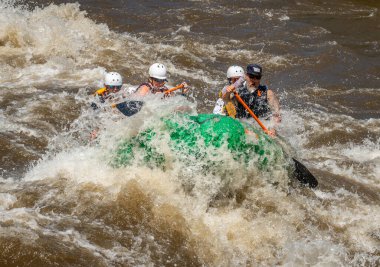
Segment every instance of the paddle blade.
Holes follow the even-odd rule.
[[[318,186],[318,182],[317,180],[305,166],[297,160],[293,158],[293,160],[295,164],[295,169],[294,174],[295,176],[301,183],[306,184],[311,188],[314,188]]]
[[[137,101],[130,100],[118,104],[117,103],[115,107],[122,113],[126,116],[128,116],[128,117],[133,115],[140,111],[144,103],[145,102],[139,101]]]

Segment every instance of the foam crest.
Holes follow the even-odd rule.
[[[379,185],[379,164],[380,156],[379,141],[377,134],[379,123],[379,119],[358,120],[344,115],[322,112],[318,110],[323,108],[314,103],[307,112],[295,109],[291,111],[287,110],[283,110],[283,121],[280,126],[279,130],[281,135],[284,136],[300,157],[304,157],[313,162],[317,169],[326,169],[335,174],[345,176],[365,184]],[[367,138],[362,139],[356,138],[367,134]],[[321,89],[316,89],[319,93]],[[327,144],[326,140],[331,140]]]
[[[366,139],[362,143],[356,144],[350,143],[346,145],[337,144],[332,146],[324,146],[318,149],[317,153],[329,155],[330,159],[318,163],[318,168],[326,168],[333,173],[345,176],[365,184],[369,184],[373,186],[380,187],[380,175],[379,171],[380,157],[379,140],[374,142]]]
[[[98,53],[106,49],[115,50],[122,44],[110,41],[113,34],[108,28],[105,24],[98,24],[86,17],[86,12],[79,9],[79,4],[72,4],[50,5],[44,8],[36,8],[30,12],[27,8],[8,6],[0,11],[0,54],[5,58],[4,63],[0,65],[2,71],[1,82],[6,87],[18,87],[32,84],[36,85],[57,83],[70,85],[70,80],[76,80],[76,83],[92,83],[94,79],[102,76],[105,70],[95,66],[85,67],[89,64],[92,64],[98,60]]]
[[[307,265],[314,266],[340,266],[345,265],[346,252],[343,246],[335,244],[328,240],[314,239],[316,240],[304,240],[300,241],[290,242],[286,245],[285,250],[286,255],[283,261],[282,266],[303,266]]]
[[[15,203],[17,199],[14,195],[6,193],[0,193],[0,210],[8,209],[9,207]]]

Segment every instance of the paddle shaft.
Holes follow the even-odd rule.
[[[184,87],[184,86],[185,85],[181,84],[177,86],[167,90],[168,91],[163,92],[166,94],[169,94],[174,91],[175,91]]]
[[[265,126],[254,113],[248,106],[240,96],[237,92],[234,92],[234,94],[239,103],[245,108],[256,121],[261,127],[264,131],[264,132],[268,134],[268,130]]]
[[[168,94],[179,89],[183,88],[184,86],[185,85],[181,84],[168,90],[163,93]],[[114,108],[119,104],[121,104],[127,102],[126,101],[116,104],[113,103],[113,104],[110,105]]]

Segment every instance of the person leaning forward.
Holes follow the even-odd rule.
[[[101,88],[97,90],[94,94],[94,96],[98,98],[97,100],[101,103],[105,103],[105,102],[114,98],[117,93],[121,90],[123,84],[122,81],[122,77],[119,73],[115,72],[110,72],[105,74],[104,87]],[[97,106],[95,102],[90,105],[94,108],[92,109],[98,109],[98,104]]]
[[[98,109],[107,106],[106,104],[110,104],[110,102],[118,100],[120,97],[120,91],[123,84],[122,77],[119,73],[115,72],[107,72],[104,78],[104,87],[100,88],[94,94],[94,98],[95,96],[94,102],[91,103],[91,107],[95,110],[104,110],[102,109]],[[92,131],[90,135],[90,139],[92,140],[96,139],[99,129],[98,127]]]
[[[245,76],[240,78],[234,83],[227,87],[222,97],[226,99],[230,98],[232,93],[236,91],[242,99],[255,114],[258,117],[266,120],[273,119],[275,126],[281,122],[280,107],[278,99],[273,91],[266,86],[261,84],[262,72],[262,67],[256,63],[247,65]],[[236,118],[250,118],[251,116],[241,103],[237,103],[236,108]],[[272,130],[270,132],[274,135],[276,131]]]
[[[149,67],[149,77],[147,82],[140,84],[138,88],[136,90],[136,94],[140,96],[144,96],[150,93],[156,94],[159,93],[164,93],[170,89],[164,84],[168,81],[167,78],[167,72],[166,68],[163,64],[159,63],[155,63]],[[187,91],[188,86],[186,82],[181,83],[183,86],[182,93],[186,93]]]

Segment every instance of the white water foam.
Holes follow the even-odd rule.
[[[104,40],[110,39],[114,33],[110,32],[107,26],[103,24],[97,24],[86,17],[86,12],[79,9],[79,4],[64,4],[59,6],[51,5],[42,9],[37,7],[32,11],[19,6],[8,5],[0,11],[0,40],[3,44],[0,48],[0,54],[5,60],[0,66],[2,72],[0,79],[2,85],[11,88],[33,85],[43,85],[55,83],[62,85],[85,84],[90,84],[104,74],[104,68],[94,67],[86,68],[87,64],[95,61],[97,53],[105,49]],[[107,43],[107,49],[117,49],[120,43]]]

